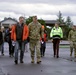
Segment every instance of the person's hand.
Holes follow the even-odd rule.
[[[12,45],[15,46],[16,42],[17,41],[12,41]]]

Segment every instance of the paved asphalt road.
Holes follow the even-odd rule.
[[[20,63],[17,65],[14,64],[14,58],[13,57],[9,57],[8,52],[8,45],[9,44],[5,43],[5,55],[3,56],[0,55],[0,75],[4,75],[3,73],[4,71],[5,75],[75,75],[76,75],[76,64],[75,60],[76,60],[74,57],[70,57],[69,54],[69,48],[60,48],[60,58],[58,58],[58,59],[53,57],[53,54],[52,43],[47,43],[46,46],[47,44],[46,51],[45,57],[42,57],[42,62],[43,63],[39,64],[34,63],[36,64],[31,64],[30,51],[29,52],[25,52],[24,61],[24,63],[22,64]]]

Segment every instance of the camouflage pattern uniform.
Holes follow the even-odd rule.
[[[35,50],[36,49],[37,62],[38,60],[39,62],[41,57],[40,52],[40,37],[44,38],[43,37],[44,32],[40,23],[38,21],[36,24],[33,22],[32,22],[28,25],[29,30],[29,34],[30,42],[29,43],[30,47],[29,45],[30,48],[32,61],[34,62]]]
[[[72,56],[73,49],[74,47],[74,57],[76,57],[76,30],[72,30],[69,32],[68,39],[70,42],[70,53],[71,51],[70,56]]]

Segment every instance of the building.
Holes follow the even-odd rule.
[[[4,28],[8,28],[9,25],[17,24],[18,21],[9,17],[10,18],[6,18],[0,22],[0,26],[4,26]],[[44,20],[46,25],[46,26],[53,27],[55,25],[56,21],[57,20]]]
[[[9,26],[10,25],[17,24],[17,20],[13,19],[9,17],[10,18],[6,18],[0,22],[0,26],[4,26],[4,28],[8,28]]]
[[[45,20],[46,27],[47,26],[53,27],[57,21],[55,20]]]

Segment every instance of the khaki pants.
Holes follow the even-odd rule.
[[[76,42],[73,42],[74,50],[74,57],[76,57]]]
[[[73,47],[73,42],[71,40],[70,45],[70,56],[72,56],[74,45]]]
[[[40,53],[40,40],[32,40],[30,39],[29,45],[31,54],[31,58],[34,58],[35,54],[35,51],[36,51],[36,56],[39,60],[41,56]],[[36,50],[35,50],[35,49],[36,49]]]

